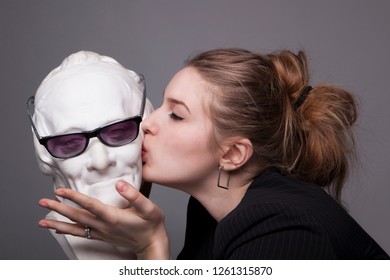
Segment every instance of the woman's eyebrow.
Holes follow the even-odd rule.
[[[168,102],[184,106],[189,113],[191,113],[191,112],[188,106],[182,101],[169,97],[171,98],[166,98],[166,99]],[[163,96],[164,99],[165,97],[165,89],[162,94]]]
[[[186,108],[186,109],[190,114],[191,112],[189,108],[185,103],[185,102],[182,101],[174,98],[168,97],[170,98],[165,99],[170,103],[177,104],[177,105],[181,105]]]

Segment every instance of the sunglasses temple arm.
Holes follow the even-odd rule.
[[[139,74],[140,78],[140,82],[141,82],[143,87],[142,98],[141,103],[140,116],[143,117],[145,107],[146,99],[146,85],[144,76],[141,74]]]
[[[34,102],[33,97],[30,97],[27,103],[27,112],[31,126],[35,135],[39,141],[41,138],[41,137],[38,132],[35,126],[31,115],[30,108],[30,103]]]
[[[39,141],[41,139],[40,135],[39,135],[35,126],[30,115],[29,116],[29,117],[33,131]]]

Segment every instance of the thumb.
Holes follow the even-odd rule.
[[[150,200],[146,197],[139,191],[130,184],[123,180],[121,180],[116,183],[116,188],[119,194],[127,200],[128,200],[131,205],[133,209],[135,209],[138,214],[144,218],[147,219],[153,215],[155,211],[159,211],[158,207]]]

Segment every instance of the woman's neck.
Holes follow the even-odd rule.
[[[253,180],[252,176],[245,177],[241,175],[231,175],[229,183],[229,187],[226,189],[217,186],[217,181],[214,182],[214,184],[209,184],[201,190],[192,194],[207,210],[213,217],[218,222],[224,218],[228,214],[237,207],[240,202],[244,196],[249,186]]]

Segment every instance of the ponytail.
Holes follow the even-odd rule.
[[[288,51],[283,51],[278,54],[274,54],[270,56],[274,62],[280,82],[286,91],[286,98],[284,122],[287,133],[284,142],[289,144],[285,148],[285,160],[287,172],[323,187],[328,187],[331,194],[339,201],[342,188],[348,174],[349,166],[349,159],[355,155],[355,145],[352,128],[357,118],[357,109],[353,96],[345,90],[331,85],[322,84],[313,88],[308,85],[309,79],[306,56],[302,51],[295,55]]]
[[[303,143],[302,154],[293,172],[298,176],[322,186],[329,186],[331,192],[337,200],[340,198],[342,186],[348,174],[349,166],[349,157],[354,156],[355,144],[351,128],[357,117],[357,111],[354,99],[350,93],[342,89],[328,85],[319,85],[313,89],[305,104],[297,112],[301,130],[303,134]]]

